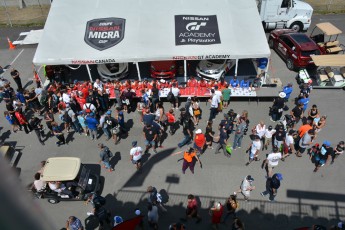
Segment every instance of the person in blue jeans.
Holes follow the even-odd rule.
[[[240,118],[239,123],[236,128],[234,138],[233,146],[233,150],[234,150],[238,147],[239,148],[241,148],[241,143],[243,138],[245,127],[246,129],[246,124],[243,119]]]
[[[101,143],[99,143],[98,146],[100,149],[100,154],[99,152],[100,159],[99,163],[103,163],[104,166],[103,167],[109,170],[109,172],[115,171],[114,170],[110,164],[111,153],[108,147],[104,145]]]
[[[87,117],[86,116],[85,122],[90,132],[90,136],[92,140],[97,139],[97,128],[99,123],[95,117],[95,114],[91,112]]]
[[[189,116],[183,118],[182,122],[184,138],[179,144],[178,142],[178,147],[181,148],[185,145],[189,143],[192,139],[193,131],[193,123]]]

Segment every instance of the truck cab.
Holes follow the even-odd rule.
[[[256,0],[259,12],[264,28],[268,30],[277,29],[289,28],[294,30],[298,32],[301,31],[307,31],[310,26],[313,9],[309,4],[302,1],[296,0]]]

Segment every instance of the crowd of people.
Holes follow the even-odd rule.
[[[94,82],[76,82],[70,85],[63,83],[61,70],[48,68],[45,73],[50,82],[46,87],[37,80],[37,87],[28,90],[22,86],[19,72],[15,69],[11,70],[11,75],[17,86],[16,92],[8,82],[0,87],[1,98],[6,105],[5,117],[11,126],[12,133],[24,130],[26,134],[34,132],[42,146],[48,138],[56,136],[58,145],[68,145],[72,132],[89,137],[93,142],[104,135],[107,141],[112,139],[114,145],[118,145],[123,137],[130,131],[125,119],[125,113],[136,109],[139,113],[145,147],[141,148],[136,140],[132,142],[129,159],[139,172],[146,166],[141,163],[142,156],[152,149],[155,154],[159,154],[158,149],[168,137],[168,133],[172,136],[180,129],[184,138],[176,145],[180,148],[187,148],[175,154],[183,153],[181,173],[185,174],[188,167],[193,175],[196,162],[202,167],[201,159],[205,151],[212,151],[217,155],[221,149],[227,158],[242,147],[242,139],[248,134],[252,144],[246,149],[248,156],[247,166],[264,158],[262,151],[268,150],[268,154],[262,161],[261,167],[267,171],[266,190],[260,194],[273,202],[284,176],[280,173],[273,173],[279,161],[285,161],[292,153],[301,158],[307,149],[311,160],[315,165],[314,173],[328,163],[332,164],[337,157],[344,152],[344,142],[340,141],[336,146],[326,139],[321,145],[315,142],[316,136],[326,125],[326,116],[314,105],[308,110],[309,99],[312,89],[310,84],[303,84],[300,88],[300,93],[295,106],[289,113],[283,116],[284,111],[290,111],[287,106],[293,87],[290,82],[275,99],[270,111],[275,126],[266,124],[262,120],[251,128],[248,111],[237,113],[232,109],[227,110],[230,102],[231,90],[246,83],[236,82],[236,78],[228,83],[223,80],[206,82],[202,79],[198,82],[193,76],[186,84],[192,87],[209,87],[211,94],[209,100],[209,114],[205,131],[198,127],[203,118],[207,116],[201,108],[198,97],[188,97],[182,106],[180,98],[180,90],[176,79],[170,82],[153,80],[150,84],[146,79],[142,82],[126,80],[122,83],[118,81],[110,82],[103,82],[98,79]],[[210,210],[212,226],[217,229],[219,223],[224,222],[233,214],[232,229],[244,229],[244,223],[235,215],[238,208],[237,194],[242,193],[245,201],[249,200],[251,192],[255,190],[254,179],[250,174],[243,179],[240,189],[231,194],[225,202],[216,201]],[[157,190],[152,187],[147,190],[151,194],[148,209],[148,223],[154,229],[158,229],[158,208],[167,211],[161,202],[157,201]],[[169,227],[176,230],[185,229],[183,222],[195,217],[198,223],[202,220],[198,214],[198,202],[193,194],[189,194],[187,201],[186,216],[179,222],[173,224]],[[99,142],[100,162],[110,173],[114,170],[110,164],[111,154],[108,146]],[[106,210],[97,207],[90,215],[101,216],[100,222],[110,223]],[[68,229],[80,229],[81,224],[78,218],[71,216],[66,223]],[[171,88],[164,103],[159,96],[159,88]],[[48,185],[58,192],[66,192],[51,181]],[[218,125],[214,125],[215,118],[219,115],[223,117]],[[113,223],[118,224],[121,217],[116,216]],[[37,182],[35,186],[38,191],[43,184]],[[139,89],[141,96],[135,95]],[[116,95],[113,101],[110,94]],[[44,120],[46,128],[41,124]],[[228,211],[222,210],[224,205]],[[217,143],[215,149],[212,143]],[[35,175],[35,181],[40,177]],[[191,143],[193,147],[186,147]],[[115,106],[114,113],[111,109]]]

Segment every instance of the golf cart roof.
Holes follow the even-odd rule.
[[[333,35],[337,35],[342,33],[342,31],[340,30],[332,24],[328,22],[323,22],[325,23],[319,23],[315,25],[324,33],[329,36]]]
[[[43,171],[41,175],[41,179],[45,181],[65,181],[74,180],[77,176],[80,169],[81,163],[81,162],[80,158],[72,157],[55,157],[53,158],[48,158],[44,167]]]
[[[345,66],[345,55],[311,55],[312,60],[313,60],[315,65],[318,66],[338,66],[340,67]]]

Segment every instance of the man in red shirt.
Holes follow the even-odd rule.
[[[197,129],[195,132],[194,142],[194,146],[193,147],[201,154],[205,153],[204,152],[205,143],[206,143],[205,135],[203,134],[201,129]]]
[[[198,203],[194,195],[190,194],[189,193],[187,202],[186,217],[184,218],[180,218],[182,222],[183,221],[187,221],[187,218],[197,218],[196,224],[197,223],[201,222],[202,219],[201,218],[198,214]]]

